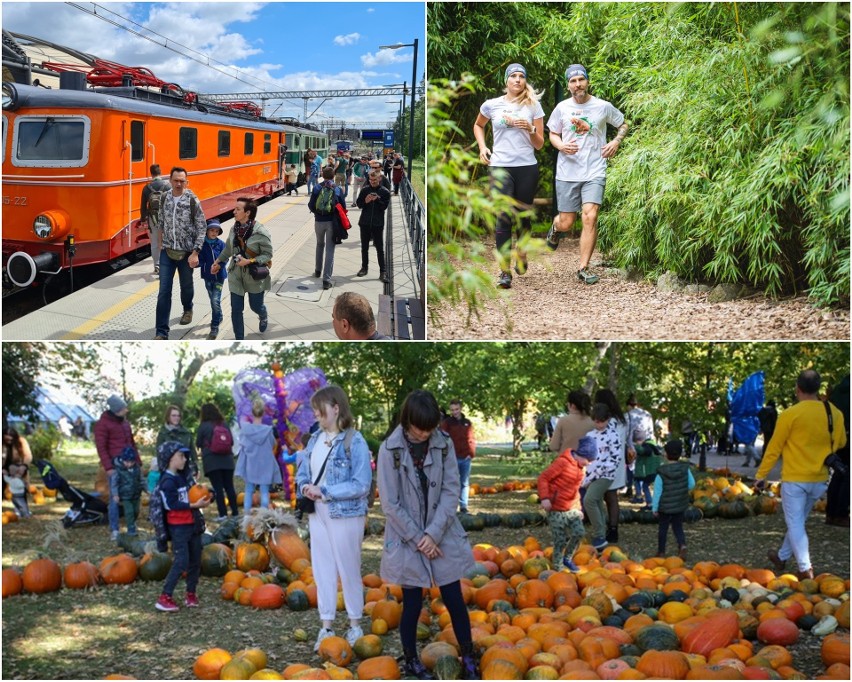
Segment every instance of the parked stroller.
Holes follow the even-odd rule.
[[[37,460],[32,463],[37,469],[45,486],[52,490],[57,490],[67,502],[71,503],[71,507],[66,513],[63,519],[63,527],[68,528],[85,525],[105,523],[108,519],[108,509],[107,504],[97,497],[82,491],[70,484],[62,477],[51,463],[45,460]]]

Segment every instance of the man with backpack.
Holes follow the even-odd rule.
[[[162,176],[159,164],[152,164],[149,169],[153,179],[143,188],[140,207],[140,224],[146,225],[150,234],[152,259],[154,264],[154,273],[159,275],[159,263],[162,241],[161,226],[159,222],[159,210],[163,194],[169,191],[171,187],[169,180]]]
[[[156,331],[155,340],[167,340],[169,335],[169,321],[171,308],[173,280],[175,272],[179,274],[180,294],[183,311],[179,324],[186,325],[191,323],[194,292],[192,269],[198,266],[200,252],[205,240],[207,225],[200,202],[188,187],[187,171],[180,167],[174,167],[170,174],[171,191],[162,194],[158,220],[162,228],[163,249],[160,255],[160,284],[156,310]]]
[[[335,186],[334,179],[334,169],[330,167],[325,167],[322,172],[323,181],[312,189],[308,207],[315,217],[315,232],[317,241],[314,277],[318,278],[322,277],[324,291],[332,287],[331,277],[333,272],[335,243],[333,215],[336,210],[336,204],[340,203],[345,209],[345,200],[342,188]]]

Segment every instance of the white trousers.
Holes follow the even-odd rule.
[[[317,590],[317,599],[320,619],[324,621],[334,621],[337,609],[338,577],[341,583],[347,614],[351,620],[360,619],[363,615],[364,595],[361,571],[361,551],[364,532],[365,520],[363,516],[333,519],[329,516],[329,504],[318,500],[315,505],[316,512],[311,514],[309,522],[312,567]]]

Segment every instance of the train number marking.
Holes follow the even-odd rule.
[[[2,204],[6,205],[27,206],[27,197],[23,196],[12,197],[8,196],[3,196]]]

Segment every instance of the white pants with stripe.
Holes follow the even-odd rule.
[[[322,621],[335,620],[337,605],[338,577],[341,583],[347,614],[351,620],[362,618],[364,605],[364,595],[361,571],[361,553],[365,522],[365,516],[332,519],[329,514],[329,504],[318,500],[315,506],[316,512],[310,515],[309,523],[312,567],[317,590],[318,610]]]

